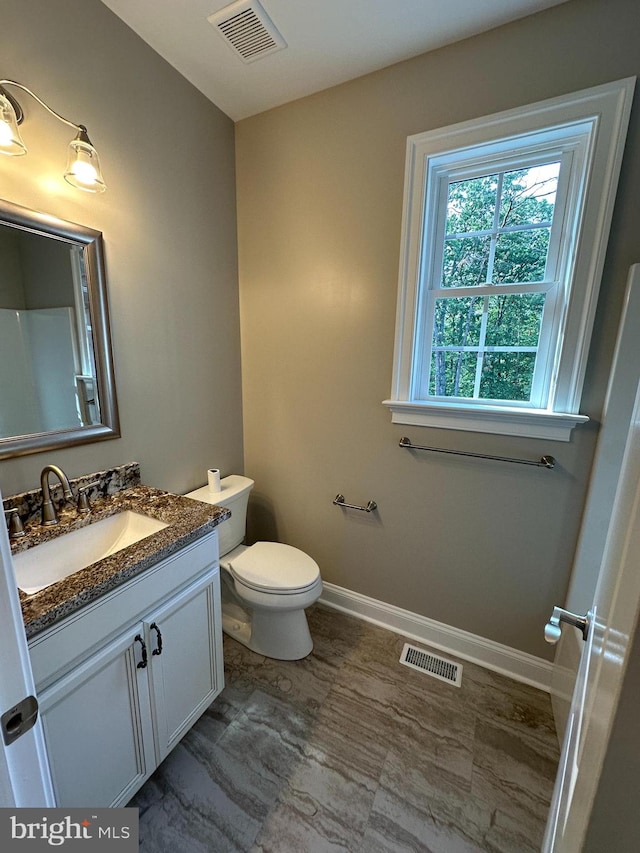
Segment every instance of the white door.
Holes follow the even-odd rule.
[[[2,630],[0,641],[0,715],[11,709],[26,697],[35,693],[19,600],[11,559],[9,543],[3,517],[0,527],[0,623]],[[54,801],[41,725],[38,720],[35,726],[7,746],[0,735],[0,807],[52,806]]]
[[[590,617],[589,635],[583,649],[579,672],[573,696],[543,847],[544,853],[575,853],[582,848],[605,755],[611,726],[618,702],[626,661],[640,605],[640,385],[636,393],[617,492],[613,506]]]
[[[620,324],[606,398],[596,454],[591,473],[588,493],[565,606],[569,610],[579,614],[587,613],[592,604],[603,558],[607,535],[611,520],[611,512],[621,474],[626,442],[633,411],[636,390],[640,381],[640,351],[637,344],[640,339],[640,263],[630,268]],[[582,652],[582,639],[577,631],[564,631],[555,655],[551,687],[554,716],[560,739],[564,735]]]

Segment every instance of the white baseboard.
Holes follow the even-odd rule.
[[[473,634],[330,583],[325,582],[320,602],[327,606],[372,623],[416,641],[420,642],[542,690],[550,692],[552,664],[545,660]]]

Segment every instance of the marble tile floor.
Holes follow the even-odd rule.
[[[315,649],[305,661],[283,662],[260,657],[225,636],[225,689],[129,804],[140,809],[140,851],[150,853],[395,853],[430,851],[434,853],[525,853],[539,851],[559,755],[549,695],[464,661],[460,689],[398,663],[405,640],[400,636],[317,604],[307,612]]]

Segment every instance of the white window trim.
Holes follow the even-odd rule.
[[[412,136],[407,139],[407,151],[394,363],[391,398],[383,403],[391,410],[393,422],[405,424],[569,441],[573,427],[588,420],[579,410],[593,324],[636,77],[622,80],[475,120]],[[545,409],[454,401],[418,401],[412,398],[412,376],[415,360],[421,261],[428,165],[450,152],[491,144],[504,150],[510,139],[568,125],[590,127],[590,136],[581,222],[574,244],[576,251],[572,290],[562,332],[557,382]]]

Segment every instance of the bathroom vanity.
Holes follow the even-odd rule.
[[[223,688],[223,672],[217,525],[230,515],[224,507],[208,506],[138,484],[92,500],[92,517],[81,517],[72,509],[61,510],[58,529],[44,529],[36,523],[26,527],[27,537],[11,544],[16,553],[45,544],[122,512],[134,512],[164,523],[161,529],[31,594],[20,593],[27,638],[57,804],[61,806],[124,806]]]

